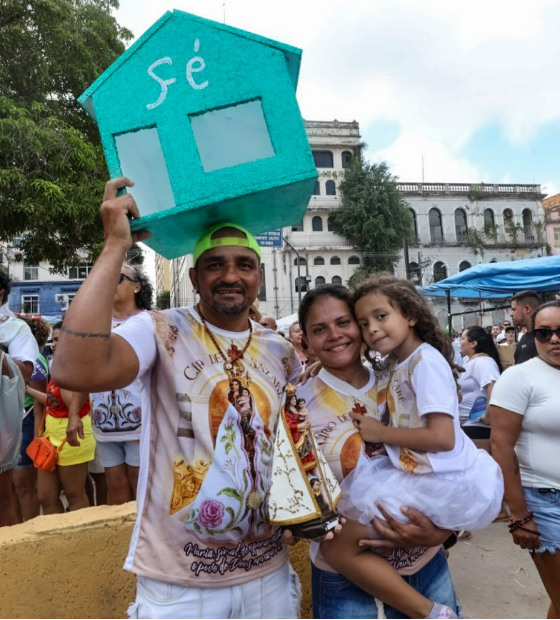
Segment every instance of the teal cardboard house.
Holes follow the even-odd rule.
[[[163,256],[171,258],[192,252],[196,238],[208,226],[223,221],[235,222],[258,234],[301,221],[314,187],[317,174],[295,95],[301,58],[301,50],[234,28],[176,10],[164,15],[96,80],[79,98],[79,102],[98,124],[111,178],[125,175],[136,183],[130,191],[138,204],[141,217],[131,222],[132,230],[148,229],[153,235],[146,243]]]

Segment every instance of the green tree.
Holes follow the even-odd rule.
[[[363,253],[363,261],[349,281],[349,285],[353,286],[366,277],[378,271],[392,271],[399,258],[404,239],[409,239],[413,237],[412,220],[408,205],[399,192],[396,179],[390,172],[386,163],[372,164],[364,160],[363,153],[354,156],[346,169],[344,181],[340,185],[342,196],[342,207],[331,216],[329,221],[333,231],[343,236],[359,251]]]
[[[157,309],[162,310],[170,308],[170,290],[163,290],[157,297],[156,305]]]
[[[30,263],[50,262],[56,271],[63,271],[66,267],[83,261],[78,252],[85,252],[90,260],[96,255],[102,241],[102,230],[98,210],[107,174],[97,128],[78,105],[75,98],[125,50],[125,42],[132,38],[132,33],[118,25],[110,11],[119,7],[117,0],[3,0],[0,4],[0,240],[9,242],[14,236],[23,236],[19,257]]]

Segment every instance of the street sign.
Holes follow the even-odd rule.
[[[256,235],[255,236],[259,245],[262,247],[282,247],[282,229],[278,229],[273,231]]]

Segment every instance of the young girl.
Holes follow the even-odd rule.
[[[456,386],[452,371],[453,355],[451,346],[425,301],[410,282],[387,275],[379,275],[360,285],[354,296],[356,317],[368,349],[388,358],[391,369],[386,405],[391,418],[388,425],[357,413],[350,414],[364,441],[384,444],[387,455],[369,457],[363,449],[357,466],[342,482],[343,496],[338,507],[340,513],[349,519],[340,536],[321,545],[321,552],[332,567],[371,594],[414,618],[455,617],[450,609],[424,597],[403,581],[389,563],[359,546],[359,540],[372,537],[370,523],[375,516],[383,518],[378,503],[399,519],[404,497],[407,506],[418,509],[440,528],[452,530],[484,528],[499,514],[503,495],[503,482],[499,468],[486,452],[478,450],[459,428]]]

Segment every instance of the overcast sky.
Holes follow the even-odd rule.
[[[426,182],[540,183],[545,194],[560,193],[560,0],[509,1],[471,0],[467,3],[435,0],[355,0],[347,4],[332,0],[258,0],[225,0],[225,23],[304,49],[297,96],[303,116],[309,120],[358,120],[370,161],[386,160],[402,181],[421,181],[423,156]],[[138,37],[168,9],[180,9],[223,23],[224,0],[122,0],[117,19]]]

